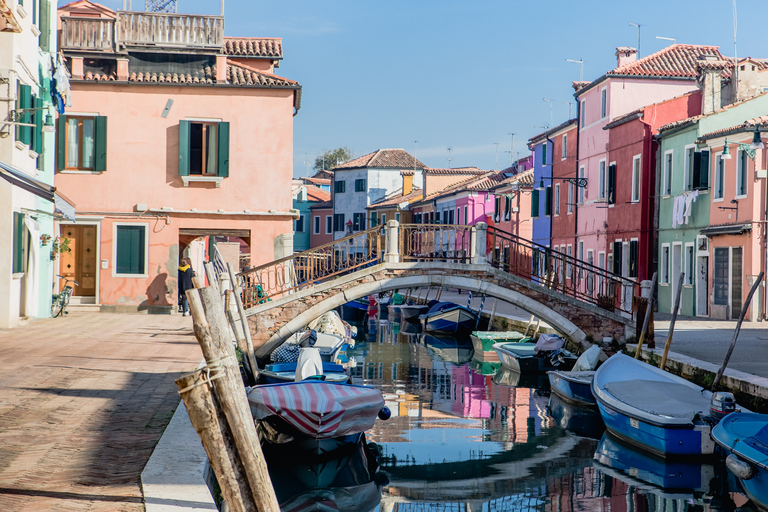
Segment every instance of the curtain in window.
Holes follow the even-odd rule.
[[[83,140],[82,157],[82,168],[90,169],[94,167],[94,142],[95,126],[94,119],[82,119]]]
[[[66,130],[67,128],[67,161],[66,168],[77,168],[78,166],[79,143],[78,132],[78,119],[67,119]]]
[[[206,145],[206,154],[207,156],[205,168],[207,174],[216,174],[217,170],[216,164],[217,160],[218,126],[214,125],[206,125],[205,135],[206,139],[205,143]]]

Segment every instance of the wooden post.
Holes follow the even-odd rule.
[[[683,272],[680,276],[673,313],[669,329],[668,336],[666,341],[662,358],[659,367],[664,370],[667,358],[672,340],[675,323],[679,308],[685,273]]]
[[[655,271],[652,278],[652,282],[650,296],[647,303],[646,312],[643,326],[636,350],[635,357],[637,359],[639,359],[642,352],[642,348],[644,341],[645,336],[648,326],[652,309],[653,309],[653,298],[656,285],[657,278],[657,274]]]
[[[213,288],[219,293],[218,277],[216,274],[215,269],[212,262],[204,262],[204,268],[209,284],[209,286]]]
[[[218,290],[210,286],[199,290],[193,289],[186,292],[189,300],[194,322],[194,331],[209,367],[216,370],[220,368],[225,372],[224,376],[215,381],[214,385],[230,428],[256,504],[260,512],[276,512],[280,511],[258,438],[232,344],[229,339],[227,322]]]
[[[733,350],[740,331],[741,326],[753,296],[757,288],[763,279],[764,273],[762,270],[752,286],[745,302],[742,308],[740,316],[729,347],[722,365],[721,366],[717,373],[711,389],[714,392],[722,377]]]
[[[207,368],[183,376],[176,380],[177,385],[191,422],[200,437],[226,503],[233,512],[256,512],[257,508],[242,466],[235,457],[236,451],[231,431],[210,387],[211,383],[207,378]]]
[[[246,347],[245,353],[248,358],[248,360],[255,378],[258,373],[258,367],[255,358],[255,354],[250,330],[241,296],[241,288],[236,284],[235,275],[232,264],[228,262],[228,272],[234,293],[235,301],[239,314],[245,339]]]
[[[493,330],[493,322],[495,315],[496,308],[498,300],[497,298],[494,298],[494,303],[488,324],[488,330]]]

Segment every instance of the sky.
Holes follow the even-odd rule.
[[[640,58],[673,43],[657,37],[674,38],[678,43],[716,45],[724,55],[734,56],[734,0],[644,0],[640,2],[575,1],[525,2],[518,1],[390,0],[384,2],[317,0],[177,0],[178,13],[218,14],[224,1],[226,36],[282,38],[284,58],[275,73],[302,84],[302,105],[294,120],[294,177],[311,175],[316,156],[339,147],[348,147],[356,158],[382,148],[403,148],[431,168],[474,166],[488,170],[508,168],[512,160],[528,154],[527,139],[575,115],[572,80],[594,80],[616,67],[615,47],[639,45]],[[768,12],[764,1],[736,0],[736,56],[768,57],[768,32],[763,28]],[[114,9],[122,8],[123,0],[93,0]],[[132,0],[132,10],[144,10],[144,0]]]

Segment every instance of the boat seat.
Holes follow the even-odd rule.
[[[617,399],[640,410],[656,415],[665,416],[670,418],[693,419],[699,412],[709,412],[710,399],[698,391],[680,383],[651,381],[639,379],[632,379],[606,383],[604,388]]]

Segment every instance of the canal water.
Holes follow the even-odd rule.
[[[374,317],[358,327],[357,345],[349,355],[356,361],[352,372],[354,383],[375,386],[382,391],[393,416],[387,421],[378,420],[366,438],[380,454],[374,480],[381,497],[356,497],[352,490],[346,500],[312,510],[407,511],[536,511],[559,512],[595,511],[626,512],[745,511],[753,508],[723,464],[712,460],[667,462],[635,450],[606,435],[599,412],[571,407],[550,395],[546,376],[520,376],[502,368],[492,353],[475,354],[470,340],[424,336],[415,325],[386,322]]]

